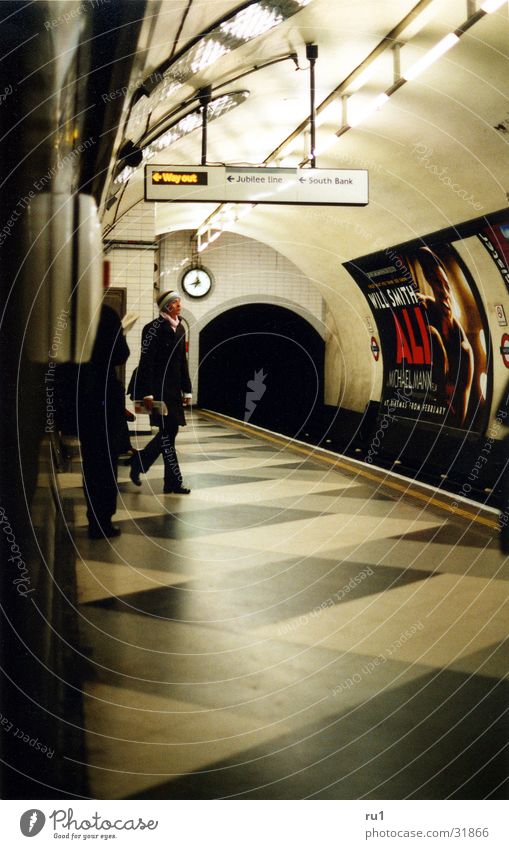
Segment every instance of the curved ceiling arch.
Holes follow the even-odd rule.
[[[316,103],[324,105],[319,114],[317,130],[317,165],[326,169],[365,168],[369,170],[370,198],[366,208],[258,205],[236,221],[224,222],[224,229],[266,243],[292,261],[319,289],[337,325],[345,368],[341,382],[344,404],[360,411],[367,398],[376,397],[379,378],[370,350],[369,311],[362,293],[343,267],[343,262],[506,208],[509,185],[509,100],[506,94],[509,68],[509,25],[507,5],[477,20],[451,49],[416,78],[399,87],[380,110],[338,137],[350,104],[361,109],[393,84],[397,63],[402,74],[466,19],[466,0],[355,0],[313,0],[290,20],[222,58],[192,79],[196,90],[205,85],[216,86],[275,57],[297,52],[300,68],[307,68],[305,44],[317,43],[319,52],[316,67]],[[303,128],[309,116],[309,83],[307,71],[298,72],[290,62],[282,62],[249,74],[250,99],[209,126],[207,162],[298,167],[309,157],[309,137]],[[155,224],[158,234],[200,228],[217,211],[217,204],[158,204]],[[200,163],[201,141],[198,133],[175,143],[151,162],[170,165],[191,165]],[[137,171],[103,218],[106,229],[144,198],[142,173]],[[170,9],[179,5],[170,0],[163,4],[166,14],[154,31],[173,44]],[[185,43],[204,26],[193,5],[180,39]],[[156,45],[145,53],[144,76],[158,66]],[[225,13],[236,4],[222,1],[220,10]],[[341,91],[349,96],[345,107]],[[355,381],[348,375],[354,365]]]

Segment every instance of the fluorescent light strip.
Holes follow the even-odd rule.
[[[454,33],[449,33],[418,61],[400,76],[403,81],[410,81],[414,79],[460,41],[459,36]],[[356,127],[384,105],[391,98],[386,92],[382,92],[356,117],[348,119],[348,125],[340,129],[341,134],[350,128]],[[486,13],[494,12],[508,0],[487,0],[479,8]],[[321,153],[329,149],[336,140],[340,133],[336,133],[329,144],[326,142],[317,149],[316,154]],[[244,205],[244,210],[236,215],[237,220],[246,216],[251,212],[255,204]],[[197,230],[198,238],[207,228],[203,225]],[[305,6],[310,0],[296,0],[300,6]],[[204,250],[210,240],[201,247],[199,245],[198,250]],[[215,220],[215,216],[208,222],[207,227]],[[215,215],[220,216],[220,211]]]
[[[233,224],[250,214],[255,207],[255,203],[247,204],[239,204],[227,203],[212,215],[212,217],[201,225],[196,232],[198,243],[197,252],[202,252],[221,235],[226,225]],[[219,221],[226,209],[230,215],[234,213],[234,218],[228,217],[228,220]],[[207,239],[202,242],[202,237],[207,233]]]
[[[480,7],[481,10],[487,13],[491,13],[495,11],[507,2],[507,0],[486,0]]]
[[[371,101],[358,115],[348,119],[348,123],[350,127],[355,127],[381,108],[389,100],[389,96],[384,91]]]
[[[449,33],[419,60],[406,71],[402,74],[402,78],[408,81],[414,80],[417,76],[425,70],[455,45],[459,42],[459,37],[454,33]]]
[[[214,225],[214,231],[210,233],[209,237],[208,242],[209,245],[215,241],[220,237],[222,233],[222,229],[217,229],[215,228],[219,225]]]
[[[324,143],[318,143],[316,148],[315,155],[317,157],[322,154],[328,151],[334,144],[337,139],[336,135],[334,134],[322,142]]]

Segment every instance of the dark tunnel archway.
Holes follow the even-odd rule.
[[[324,341],[310,323],[292,311],[281,306],[257,303],[239,306],[226,311],[211,321],[200,333],[199,348],[199,405],[293,437],[306,439],[320,429],[323,412]]]

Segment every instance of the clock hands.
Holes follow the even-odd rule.
[[[193,298],[201,298],[209,292],[211,285],[211,281],[209,273],[203,269],[194,267],[196,268],[189,268],[184,274],[182,281],[182,286],[189,296]]]

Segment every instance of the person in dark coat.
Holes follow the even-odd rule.
[[[80,366],[77,387],[78,434],[81,446],[84,490],[87,503],[88,533],[90,538],[95,539],[118,536],[121,532],[119,527],[112,524],[112,518],[116,511],[117,487],[117,466],[118,456],[124,448],[125,420],[124,388],[116,378],[115,367],[126,362],[129,355],[129,349],[124,336],[119,316],[111,307],[103,304],[90,362]]]
[[[162,452],[164,464],[164,493],[189,494],[190,489],[184,487],[175,447],[175,439],[180,425],[186,425],[184,409],[192,400],[192,388],[188,370],[184,329],[180,323],[181,301],[177,291],[168,291],[161,294],[157,300],[160,313],[158,317],[143,328],[140,360],[133,389],[133,399],[144,400],[146,409],[151,410],[153,400],[162,401],[167,405],[167,416],[151,412],[151,424],[159,428],[157,435],[140,451],[132,457],[130,477],[137,486],[141,485],[140,474],[146,472]]]

